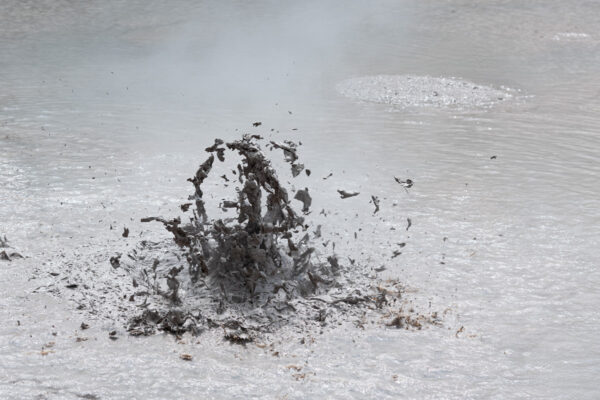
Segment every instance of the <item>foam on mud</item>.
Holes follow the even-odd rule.
[[[460,79],[452,78],[406,75],[376,75],[347,79],[336,86],[339,93],[349,98],[363,101],[386,104],[399,107],[480,108],[488,108],[498,103],[511,99],[514,95],[513,90],[505,88],[495,88]]]

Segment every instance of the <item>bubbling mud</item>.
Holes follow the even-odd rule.
[[[344,81],[336,86],[339,93],[349,98],[363,101],[386,104],[399,107],[433,107],[444,108],[448,107],[469,108],[487,108],[514,97],[513,90],[506,88],[497,89],[489,86],[480,85],[466,80],[450,78],[408,75],[377,75],[352,78]]]

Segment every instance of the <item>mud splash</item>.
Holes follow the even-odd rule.
[[[112,256],[97,254],[97,262],[92,266],[69,264],[61,267],[68,280],[54,285],[50,292],[61,293],[66,288],[80,309],[96,316],[120,322],[131,335],[138,336],[163,331],[179,335],[187,332],[199,334],[208,329],[224,329],[224,338],[232,343],[243,344],[285,327],[301,332],[321,330],[328,325],[352,321],[357,326],[377,322],[385,326],[420,329],[427,323],[441,324],[437,314],[420,315],[405,304],[405,287],[398,281],[377,282],[367,272],[369,267],[350,260],[348,266],[333,252],[316,245],[322,238],[321,225],[313,227],[309,220],[312,201],[308,188],[297,190],[292,198],[279,179],[271,162],[264,154],[260,144],[271,150],[282,150],[285,161],[290,164],[293,178],[300,167],[297,143],[268,141],[257,135],[245,135],[239,140],[226,143],[219,138],[205,150],[209,155],[190,180],[195,192],[179,207],[190,220],[183,222],[180,217],[169,219],[158,216],[144,217],[141,222],[162,224],[173,238],[167,241],[145,240]],[[225,185],[236,183],[234,198],[220,200],[215,218],[209,217],[205,200],[203,184],[211,175],[218,161],[230,169],[235,178],[222,177]],[[293,208],[293,199],[303,206],[300,213]],[[227,159],[238,157],[238,164],[226,164]],[[359,195],[355,193],[341,193],[341,198]],[[373,201],[377,211],[380,203],[376,197]]]

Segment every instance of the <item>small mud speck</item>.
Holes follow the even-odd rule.
[[[348,192],[344,190],[337,190],[340,195],[341,198],[344,199],[352,197],[357,196],[361,193],[357,192]]]
[[[371,197],[371,201],[374,205],[375,206],[375,210],[374,210],[373,214],[376,214],[380,209],[380,201],[378,197],[373,195]]]

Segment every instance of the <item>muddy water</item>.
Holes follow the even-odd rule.
[[[100,2],[86,7],[70,1],[25,2],[5,0],[0,8],[0,231],[26,259],[0,263],[0,397],[5,398],[261,398],[596,398],[600,359],[598,307],[600,224],[599,209],[600,7],[591,1],[402,2],[299,4],[224,5],[183,1],[171,2]],[[301,343],[296,332],[281,331],[267,348],[231,346],[216,332],[178,342],[171,337],[129,338],[114,321],[80,311],[66,286],[82,260],[98,260],[143,238],[168,239],[162,229],[143,226],[137,221],[147,215],[173,215],[191,190],[186,180],[204,157],[197,154],[216,137],[237,138],[241,131],[302,140],[301,157],[313,174],[293,182],[299,189],[310,185],[314,208],[333,211],[323,231],[336,239],[340,251],[385,271],[365,273],[404,281],[418,306],[447,312],[444,327],[414,332],[353,324],[331,327]],[[455,77],[489,88],[519,90],[520,96],[490,107],[469,106],[407,107],[361,101],[340,95],[335,86],[348,79],[379,75]],[[392,177],[415,180],[408,194]],[[336,189],[362,193],[340,202]],[[379,196],[381,210],[374,218],[370,195]],[[46,290],[58,278],[66,284],[59,292]],[[88,263],[100,280],[113,278]],[[400,256],[391,258],[399,242],[407,242]],[[222,188],[215,181],[211,195],[219,200]],[[126,241],[120,236],[125,225],[132,231]],[[179,359],[181,353],[192,354],[192,362]],[[118,340],[109,340],[111,330],[116,329]]]

